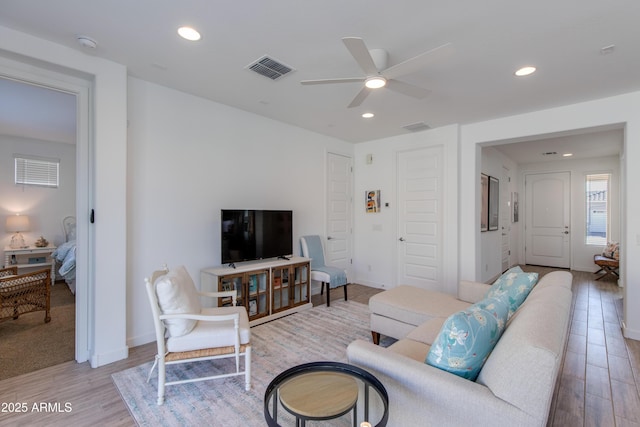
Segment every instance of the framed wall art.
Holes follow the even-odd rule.
[[[493,177],[489,176],[489,222],[488,227],[489,231],[498,230],[499,226],[499,182],[498,178]]]
[[[375,213],[380,212],[380,190],[367,190],[366,193],[365,205],[367,213]]]
[[[486,174],[481,174],[481,200],[480,221],[481,231],[483,232],[488,230],[488,222],[489,214],[488,216],[489,198],[489,178]]]

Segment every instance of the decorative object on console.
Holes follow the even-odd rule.
[[[34,246],[39,247],[46,247],[50,244],[49,243],[43,236],[39,236],[41,237],[34,243]]]
[[[6,224],[6,231],[15,233],[12,237],[10,247],[14,249],[22,248],[26,248],[27,246],[21,232],[29,231],[29,217],[25,215],[16,214],[7,217]]]

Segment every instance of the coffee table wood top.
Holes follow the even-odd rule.
[[[355,406],[358,396],[358,387],[354,378],[346,374],[331,372],[312,372],[292,378],[284,383],[279,390],[280,401],[291,413],[307,418],[314,418],[318,419],[334,417],[345,413]]]

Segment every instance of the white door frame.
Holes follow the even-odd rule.
[[[90,343],[94,339],[90,336],[89,319],[89,294],[92,290],[88,287],[91,268],[90,258],[90,251],[92,238],[89,227],[89,219],[87,213],[90,208],[93,163],[91,149],[92,142],[90,128],[91,82],[81,78],[68,75],[16,61],[0,56],[0,76],[18,81],[68,93],[76,96],[77,103],[76,180],[76,219],[77,223],[76,288],[75,360],[79,363],[88,361],[90,352]]]

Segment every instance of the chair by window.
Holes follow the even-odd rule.
[[[310,274],[311,280],[313,280],[321,282],[321,295],[323,294],[325,285],[327,285],[327,306],[330,307],[330,289],[342,286],[344,290],[344,299],[347,300],[347,276],[345,270],[332,266],[325,265],[324,251],[321,239],[318,235],[310,235],[300,237],[302,255],[307,258],[311,258],[310,267],[311,269]]]
[[[214,292],[208,293],[198,292],[187,270],[182,265],[172,270],[167,269],[154,272],[150,278],[145,278],[147,292],[153,316],[158,351],[147,381],[149,381],[156,366],[158,366],[158,406],[164,403],[165,386],[235,376],[245,376],[245,391],[250,389],[251,350],[249,321],[246,309],[241,306],[236,306],[236,291]],[[217,359],[235,358],[235,368],[232,372],[202,377],[171,381],[166,381],[166,365]],[[219,298],[232,297],[233,306],[204,308],[200,304],[199,296]],[[244,356],[244,366],[241,370],[240,356]]]
[[[50,309],[51,269],[46,269],[18,275],[17,265],[3,269],[0,269],[0,321],[11,319],[17,319],[20,315],[32,312],[41,311],[45,311],[44,323],[48,323],[51,319],[50,314]]]

